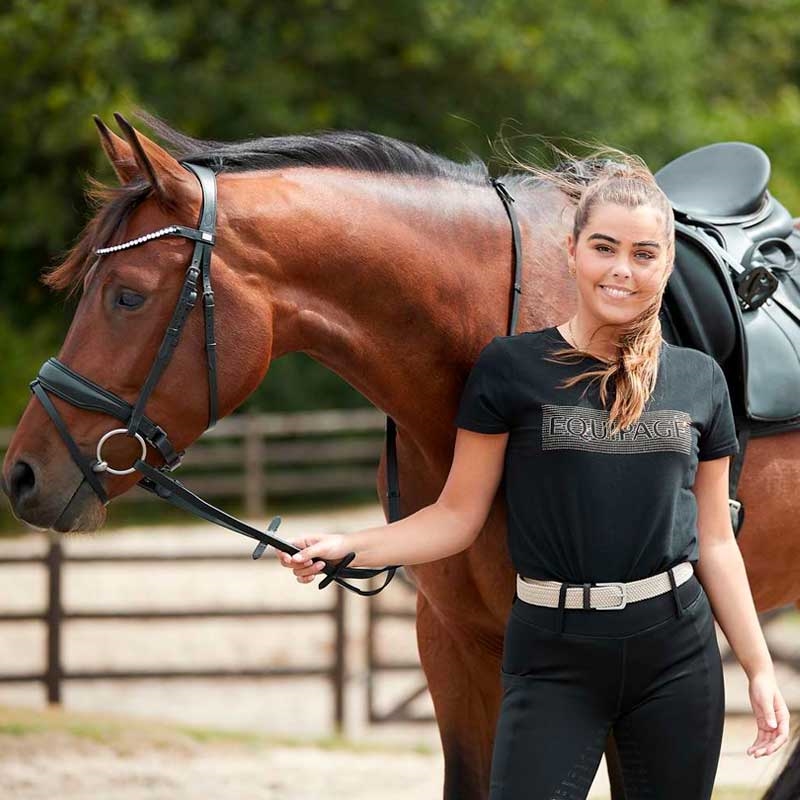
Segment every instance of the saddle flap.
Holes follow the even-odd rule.
[[[740,225],[717,226],[710,230],[676,222],[676,261],[664,297],[663,326],[678,344],[699,349],[715,358],[723,368],[731,385],[731,395],[750,420],[773,425],[781,422],[783,429],[800,426],[800,266],[795,255],[800,236],[794,237],[781,246],[768,242],[759,249]],[[757,307],[741,304],[735,282],[755,264],[761,269],[768,270],[776,288]]]

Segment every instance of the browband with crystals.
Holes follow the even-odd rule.
[[[212,245],[216,242],[214,235],[206,231],[202,231],[178,225],[171,225],[156,231],[152,232],[122,243],[115,245],[97,249],[94,252],[99,255],[115,252],[137,246],[154,239],[169,235],[177,235],[197,241],[202,241]]]

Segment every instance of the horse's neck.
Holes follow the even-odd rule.
[[[346,172],[342,170],[299,168],[265,173],[239,180],[233,175],[221,186],[220,209],[225,214],[225,194],[238,198],[234,208],[243,211],[242,194],[251,198],[252,217],[246,223],[228,218],[241,233],[235,267],[260,287],[271,306],[273,323],[271,359],[292,351],[304,351],[345,379],[373,403],[400,421],[430,422],[431,429],[437,428],[436,401],[454,394],[464,369],[480,346],[494,335],[506,333],[511,279],[511,231],[503,205],[491,187],[464,185],[442,180]]]

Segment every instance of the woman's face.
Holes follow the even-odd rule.
[[[576,243],[570,233],[567,238],[568,261],[574,270],[578,292],[579,312],[587,315],[598,324],[625,324],[644,310],[658,292],[667,266],[667,242],[665,238],[664,221],[660,212],[648,205],[629,208],[613,203],[603,203],[594,207]]]

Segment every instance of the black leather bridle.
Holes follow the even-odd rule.
[[[216,424],[218,409],[216,346],[214,327],[214,297],[211,281],[211,255],[215,240],[217,198],[215,173],[207,167],[183,162],[183,166],[197,176],[202,192],[202,205],[197,228],[171,225],[129,241],[95,250],[97,256],[132,248],[164,236],[178,236],[194,241],[195,246],[173,314],[140,394],[133,405],[71,369],[56,358],[50,358],[43,364],[30,388],[52,420],[72,458],[104,506],[110,501],[98,476],[102,472],[121,475],[139,472],[142,476],[137,485],[176,506],[206,520],[258,541],[252,557],[258,560],[269,545],[291,555],[302,549],[274,535],[281,521],[279,516],[274,517],[264,533],[201,499],[168,474],[180,465],[184,452],[176,450],[165,431],[143,413],[147,402],[174,353],[189,314],[202,291],[209,398],[208,430]],[[106,414],[120,420],[126,426],[110,430],[99,439],[94,460],[82,453],[52,401],[49,392],[76,407]],[[325,575],[318,588],[323,589],[333,581],[362,596],[376,595],[388,585],[400,565],[372,568],[348,567],[357,554],[351,552],[335,564],[326,564],[322,571]],[[514,272],[509,333],[515,330],[520,286],[521,257],[518,225],[511,204],[513,200],[499,180],[491,180],[504,203],[511,223]],[[135,437],[141,447],[141,454],[128,469],[113,469],[102,457],[102,448],[106,441],[116,435]],[[400,518],[394,420],[387,418],[387,475],[390,522]],[[372,590],[362,590],[344,579],[368,579],[387,572],[384,584]],[[165,465],[157,469],[145,461],[148,444],[161,455]]]

